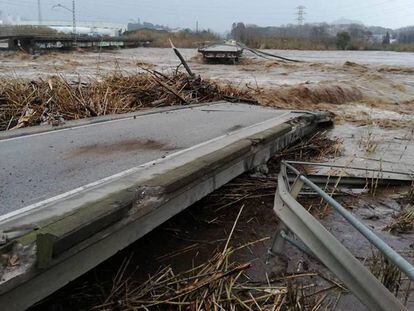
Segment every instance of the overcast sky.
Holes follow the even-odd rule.
[[[201,28],[222,32],[229,30],[233,22],[238,21],[255,24],[262,26],[294,23],[296,18],[295,14],[297,5],[304,5],[306,9],[306,22],[331,22],[343,18],[360,21],[368,25],[376,25],[396,28],[414,24],[414,0],[408,0],[329,0],[303,0],[299,1],[293,0],[286,1],[276,0],[254,0],[250,1],[240,0],[88,0],[76,0],[78,19],[85,21],[107,21],[125,23],[135,20],[139,18],[143,21],[166,25],[173,28],[178,27],[194,28],[197,19]],[[37,0],[0,0],[0,10],[5,14],[19,14],[22,18],[37,20]],[[71,20],[70,12],[60,9],[52,9],[52,6],[59,3],[71,7],[72,0],[40,0],[42,4],[42,12],[44,20]]]

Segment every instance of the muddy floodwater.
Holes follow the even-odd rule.
[[[50,53],[41,55],[11,54],[7,52],[0,53],[0,75],[7,76],[30,77],[54,74],[58,73],[72,75],[78,74],[97,75],[115,70],[123,70],[132,72],[139,70],[139,66],[150,64],[161,70],[170,70],[180,63],[171,49],[161,48],[137,48],[135,49],[126,49],[115,51],[64,53]],[[277,50],[266,50],[267,52],[309,63],[317,63],[335,65],[341,65],[347,61],[376,67],[393,66],[414,68],[414,53],[408,53],[377,51],[317,51]],[[209,65],[197,64],[198,53],[196,49],[179,49],[185,58],[192,63],[192,67],[196,73],[213,77],[232,79],[237,76],[236,72],[242,72],[246,69],[244,64],[234,66],[230,71],[228,65]],[[249,52],[245,52],[245,59],[253,60],[259,58]],[[240,79],[246,79],[250,75],[245,73]],[[313,70],[308,74],[316,74]],[[306,81],[304,76],[302,81]]]
[[[93,52],[61,53],[50,53],[41,55],[13,54],[6,52],[0,54],[1,65],[0,72],[3,75],[17,74],[19,76],[38,76],[44,74],[64,73],[71,74],[76,72],[94,74],[99,74],[104,71],[117,69],[126,70],[136,70],[140,64],[153,64],[160,69],[167,69],[178,65],[179,61],[171,49],[161,48],[137,48],[111,51]],[[354,62],[366,65],[382,67],[389,66],[414,67],[414,53],[408,53],[377,51],[325,51],[267,50],[267,52],[310,63],[325,63],[337,65],[341,65],[346,61]],[[220,72],[229,67],[225,65],[201,65],[196,67],[195,72],[202,74],[208,72],[213,74]],[[185,58],[190,61],[198,56],[197,49],[179,49]],[[258,58],[253,54],[245,51],[244,58]],[[230,76],[240,65],[230,71],[226,70]]]

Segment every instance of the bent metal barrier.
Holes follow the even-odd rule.
[[[412,280],[414,280],[414,267],[370,230],[330,196],[295,168],[289,162],[283,161],[280,173],[278,177],[278,188],[275,198],[274,211],[282,222],[277,232],[270,252],[274,254],[280,253],[284,240],[288,241],[304,251],[314,256],[338,277],[357,298],[371,310],[406,310],[403,304],[393,295],[381,283],[361,262],[357,260],[345,246],[340,242],[295,199],[305,185],[313,190],[319,195],[375,246],[393,263]],[[296,175],[293,184],[289,184],[288,170]],[[300,241],[286,235],[290,230]]]

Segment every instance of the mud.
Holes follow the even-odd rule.
[[[123,153],[135,151],[136,152],[142,150],[173,150],[175,149],[163,143],[152,140],[144,140],[130,139],[128,140],[122,140],[115,143],[101,144],[95,144],[83,146],[80,147],[70,153],[70,156],[76,156],[88,154],[89,155],[103,155],[110,156],[117,153]]]

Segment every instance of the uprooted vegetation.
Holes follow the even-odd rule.
[[[130,276],[125,275],[126,265],[122,266],[115,277],[112,288],[100,305],[96,306],[91,310],[113,310],[117,308],[124,310],[134,310],[138,309],[149,310],[297,310],[315,310],[321,307],[334,306],[336,301],[325,293],[336,289],[343,290],[341,285],[329,280],[332,284],[327,289],[319,291],[311,279],[322,278],[318,273],[304,273],[288,275],[260,284],[253,282],[245,275],[245,271],[251,267],[252,263],[237,263],[231,260],[232,253],[238,250],[229,248],[215,255],[206,263],[181,273],[175,273],[171,267],[164,268],[154,275],[150,276],[145,282],[134,282]]]
[[[274,107],[304,109],[324,109],[323,103],[334,104],[341,104],[362,99],[362,94],[357,88],[334,85],[303,85],[270,89],[243,87],[236,87],[228,83],[216,82],[199,78],[191,78],[178,72],[168,75],[145,68],[145,72],[133,75],[124,75],[119,73],[85,81],[72,81],[61,76],[53,76],[49,78],[32,81],[14,78],[2,78],[0,82],[0,130],[4,130],[47,123],[55,125],[65,120],[73,120],[97,116],[132,112],[155,107],[181,105],[210,102],[219,100],[242,101]]]
[[[117,74],[104,77],[100,80],[94,79],[87,82],[75,81],[70,81],[60,76],[56,76],[36,81],[3,78],[0,84],[0,130],[35,125],[46,122],[54,124],[60,120],[73,120],[104,115],[132,112],[149,108],[207,102],[223,99],[232,100],[236,95],[238,100],[243,93],[231,87],[220,87],[216,84],[199,78],[191,79],[183,74],[176,74],[169,76],[151,70],[151,72],[134,75],[125,75]]]

